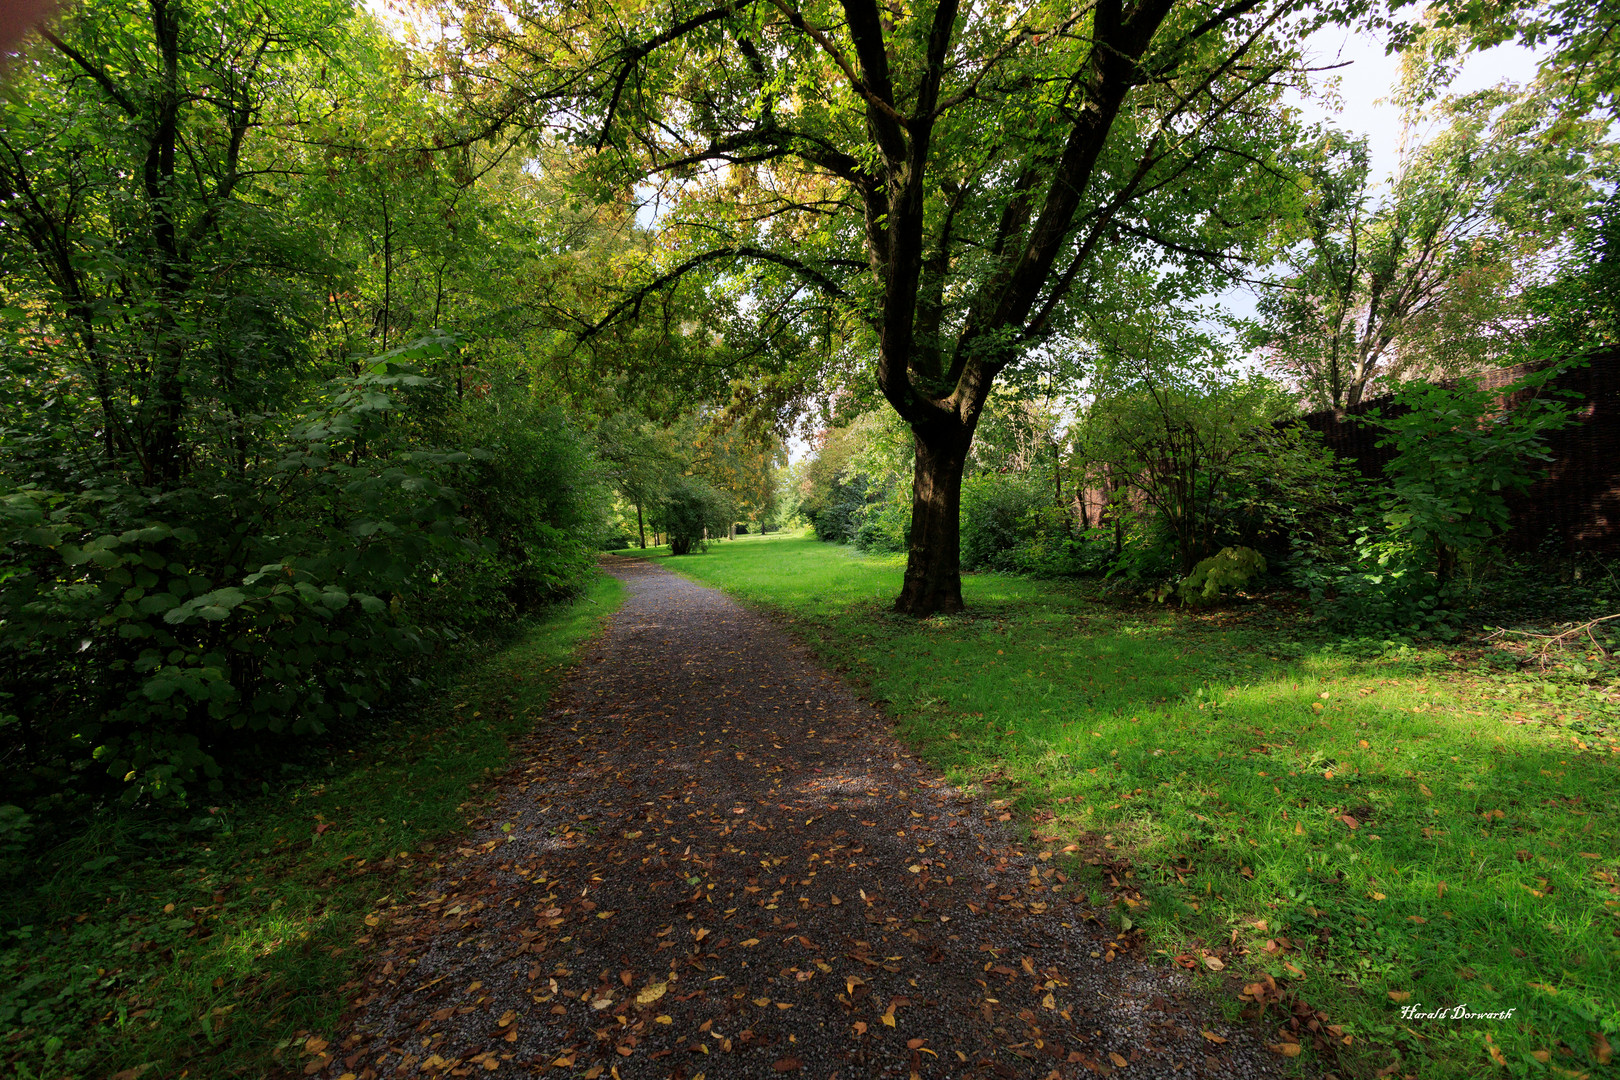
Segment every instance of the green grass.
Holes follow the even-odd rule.
[[[1053,849],[1079,844],[1075,865],[1097,897],[1147,933],[1149,950],[1197,967],[1235,1013],[1241,987],[1266,973],[1350,1035],[1351,1045],[1307,1050],[1343,1076],[1372,1075],[1400,1055],[1399,1075],[1436,1077],[1600,1075],[1602,1043],[1620,1043],[1620,768],[1620,672],[1599,657],[1545,676],[1521,674],[1513,656],[1491,647],[1390,651],[1308,635],[1296,611],[1262,604],[1223,614],[1102,604],[1091,586],[976,574],[963,583],[968,615],[917,621],[888,614],[903,565],[796,536],[745,537],[663,565],[778,613],[826,659],[866,686],[929,757],[957,781],[982,783]],[[1511,1021],[1402,1019],[1398,1001],[1431,1009],[1465,1005],[1476,1012],[1514,1011]]]
[[[578,646],[621,601],[621,583],[604,576],[579,600],[530,629],[519,641],[468,671],[427,715],[400,721],[283,790],[239,808],[203,808],[190,827],[115,816],[95,825],[41,867],[42,876],[8,895],[8,918],[26,902],[32,923],[0,941],[0,1075],[27,1080],[106,1077],[133,1068],[149,1078],[263,1076],[272,1072],[284,1053],[292,1066],[304,1039],[329,1029],[351,996],[373,909],[434,873],[451,837],[466,826],[490,777],[509,765],[508,741],[530,729]]]

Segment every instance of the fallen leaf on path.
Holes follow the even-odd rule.
[[[1218,972],[1224,970],[1225,965],[1223,961],[1214,956],[1205,956],[1202,961],[1210,970]]]
[[[1282,1056],[1291,1058],[1299,1056],[1301,1052],[1301,1048],[1300,1044],[1291,1042],[1283,1042],[1275,1044],[1268,1044],[1267,1049]]]
[[[1212,1043],[1219,1044],[1224,1044],[1228,1042],[1226,1038],[1207,1030],[1200,1031],[1202,1037]]]
[[[637,993],[636,1000],[638,1004],[649,1004],[658,1000],[664,996],[667,991],[667,983],[652,983]]]
[[[1109,1052],[1108,1056],[1115,1066],[1120,1068],[1124,1068],[1128,1066],[1128,1061],[1121,1055],[1116,1052]]]

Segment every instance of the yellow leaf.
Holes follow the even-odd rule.
[[[1116,1067],[1120,1068],[1124,1068],[1128,1066],[1128,1061],[1122,1056],[1116,1052],[1109,1052],[1109,1057]]]
[[[881,1020],[884,1025],[892,1028],[896,1027],[896,1022],[894,1014],[894,1007],[892,1004],[884,1013],[881,1017]]]
[[[652,983],[637,993],[636,1000],[638,1004],[648,1004],[656,1001],[663,997],[667,991],[667,983]]]
[[[1305,833],[1302,823],[1296,821],[1295,830],[1294,829],[1295,835],[1304,835]]]
[[[770,999],[766,998],[756,998],[752,1000],[755,1005],[761,1007],[765,1007],[771,1004]]]
[[[1551,1053],[1546,1050],[1534,1050],[1530,1052],[1532,1057],[1542,1064],[1546,1064],[1550,1062],[1551,1058]]]
[[[760,944],[760,939],[754,938],[750,938],[740,942],[741,945],[745,947],[752,947]]]
[[[673,1020],[671,1016],[667,1015],[660,1015],[655,1018],[655,1023],[663,1025],[669,1025],[673,1024]]]
[[[497,1022],[499,1027],[505,1027],[509,1025],[516,1019],[516,1012],[509,1010],[503,1014]]]
[[[1490,1056],[1497,1065],[1506,1065],[1507,1061],[1501,1050],[1496,1045],[1488,1045],[1488,1049]]]
[[[1399,1003],[1403,1003],[1411,999],[1411,993],[1408,991],[1389,991],[1388,996],[1391,1000]]]

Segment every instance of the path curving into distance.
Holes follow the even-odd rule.
[[[871,1077],[1241,1077],[1281,1075],[1255,1030],[1216,1022],[1180,974],[1142,962],[1140,944],[1111,936],[1038,851],[1020,843],[989,806],[954,789],[894,738],[883,718],[767,619],[651,563],[612,558],[608,569],[627,583],[628,598],[552,700],[505,792],[428,893],[397,900],[372,944],[377,956],[337,1037],[304,1071],[357,1078],[502,1074],[634,1078]]]

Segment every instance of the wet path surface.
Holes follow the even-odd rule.
[[[1215,1024],[1179,974],[1142,962],[1140,943],[1109,935],[1041,850],[1018,842],[991,806],[956,791],[890,734],[885,720],[765,618],[654,565],[625,560],[610,567],[629,587],[628,599],[551,702],[506,790],[430,892],[400,899],[375,937],[376,960],[342,1032],[308,1071],[335,1077],[508,1074],[601,1077],[904,1077],[1259,1076],[1281,1071],[1252,1031]]]

